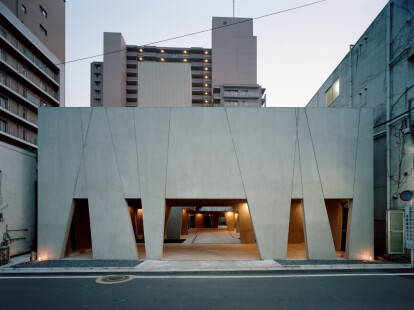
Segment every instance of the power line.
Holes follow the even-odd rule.
[[[144,47],[145,46],[149,46],[157,44],[182,38],[191,36],[207,32],[214,30],[232,26],[239,24],[272,16],[303,8],[314,5],[324,2],[329,0],[320,0],[317,1],[298,6],[283,10],[271,13],[256,17],[243,20],[233,23],[211,28],[190,33],[161,40],[145,44],[140,46]],[[85,57],[63,62],[54,64],[57,65],[55,66],[71,63],[80,61],[90,59],[101,56],[121,52],[128,50],[126,49],[122,49],[104,53]]]

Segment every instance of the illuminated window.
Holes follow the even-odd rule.
[[[326,98],[326,106],[329,107],[332,103],[340,94],[340,89],[339,80],[338,78],[326,92],[325,94]]]
[[[203,61],[206,63],[208,63],[208,60],[206,59]]]
[[[164,50],[159,51],[162,53],[164,53]]]
[[[142,53],[143,51],[143,49],[139,49],[139,52]]]
[[[139,57],[139,60],[142,61],[144,59],[141,57]]]
[[[208,76],[204,76],[205,79],[208,79]]]
[[[185,62],[187,62],[187,59],[182,60]]]
[[[161,58],[161,61],[164,62],[166,60],[163,58]]]
[[[206,92],[203,94],[208,95],[208,93]]]
[[[204,54],[207,55],[208,55],[208,51],[205,51]]]
[[[187,51],[185,50],[182,52],[185,54],[187,54]]]
[[[208,84],[204,84],[205,87],[208,87]]]
[[[205,71],[208,71],[208,68],[204,68]]]

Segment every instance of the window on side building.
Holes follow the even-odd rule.
[[[39,6],[41,12],[43,16],[47,18],[47,13],[45,9],[41,6]]]
[[[47,35],[47,30],[40,24],[39,23],[40,30],[46,37]]]
[[[335,99],[339,96],[340,92],[339,82],[339,78],[338,78],[325,93],[326,99],[326,107],[329,107]]]

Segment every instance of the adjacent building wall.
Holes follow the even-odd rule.
[[[191,107],[192,103],[191,88],[191,65],[188,63],[167,63],[141,62],[138,65],[138,101],[140,107]]]
[[[161,259],[166,207],[166,199],[234,199],[247,201],[260,254],[262,259],[286,259],[291,199],[303,199],[305,235],[309,259],[335,259],[335,249],[324,199],[352,199],[352,214],[348,223],[347,257],[351,259],[366,259],[373,255],[373,230],[372,109],[238,108],[195,109],[191,108],[68,108],[64,109],[41,109],[39,119],[39,219],[38,250],[40,256],[50,259],[60,258],[64,255],[75,199],[87,198],[89,203],[93,257],[104,259],[137,259],[137,254],[134,234],[126,199],[141,199],[147,259]]]
[[[347,107],[371,107],[375,109],[374,124],[374,141],[375,159],[374,163],[375,213],[374,212],[376,250],[384,253],[386,245],[386,213],[387,205],[392,209],[398,209],[406,204],[398,198],[400,192],[414,189],[412,137],[403,133],[409,126],[407,113],[409,100],[414,97],[414,38],[412,34],[414,30],[412,14],[414,7],[413,1],[403,0],[390,1],[356,43],[350,46],[350,51],[339,64],[308,103],[307,107],[327,107],[326,94],[335,81],[339,80],[339,96],[330,104],[330,108]],[[390,105],[389,118],[396,120],[390,123],[390,170],[387,174],[386,149],[386,123],[387,97]],[[389,201],[387,201],[387,175],[389,175],[390,185]],[[387,59],[387,50],[389,50],[389,59]],[[389,69],[389,80],[387,76],[387,69]],[[387,30],[390,35],[387,39]],[[395,194],[396,199],[392,198]]]
[[[103,78],[103,83],[105,92],[105,96],[103,98],[102,105],[105,107],[126,106],[126,45],[123,37],[121,33],[110,33],[104,32],[104,55]]]
[[[36,155],[13,146],[0,142],[0,212],[4,221],[0,221],[0,236],[3,237],[7,226],[8,230],[19,230],[17,231],[12,231],[8,233],[12,240],[10,244],[10,255],[13,256],[28,252],[34,249],[36,237]]]

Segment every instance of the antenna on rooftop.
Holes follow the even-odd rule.
[[[236,1],[233,0],[233,19],[234,17],[234,2]]]

